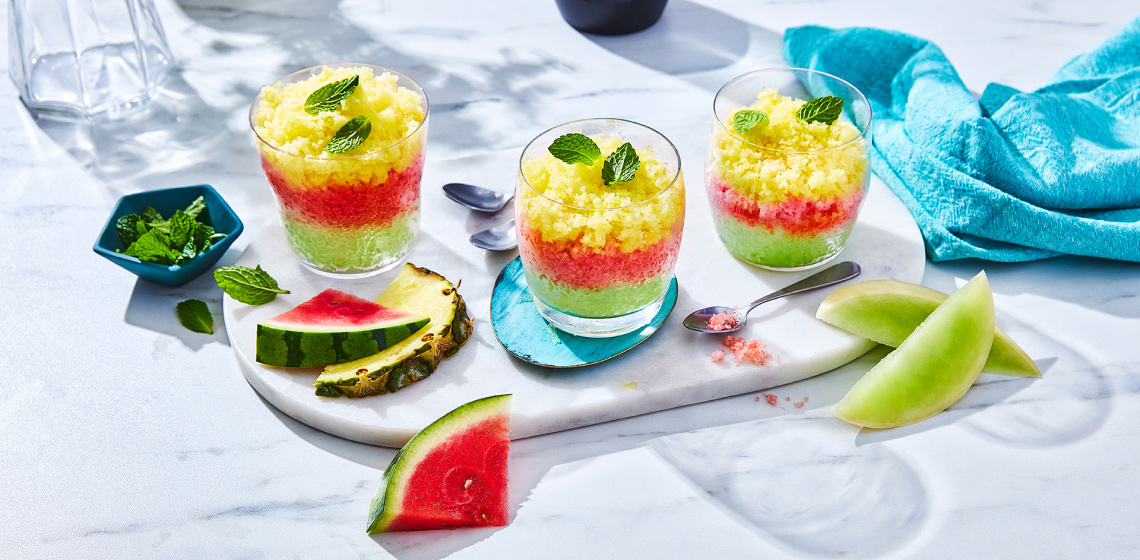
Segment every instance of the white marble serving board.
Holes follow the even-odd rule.
[[[266,305],[251,307],[225,298],[224,317],[229,338],[245,377],[258,393],[284,413],[319,430],[364,443],[397,447],[432,421],[461,404],[493,394],[512,393],[512,438],[523,438],[764,389],[810,377],[845,364],[870,348],[866,341],[850,336],[813,318],[815,309],[830,290],[796,296],[756,308],[741,335],[762,340],[776,359],[764,366],[736,365],[730,355],[723,363],[712,363],[710,354],[721,347],[724,335],[702,335],[686,330],[680,323],[688,312],[712,304],[740,305],[812,273],[777,273],[760,270],[731,257],[713,230],[702,179],[692,163],[685,170],[688,182],[686,223],[678,267],[679,294],[675,310],[656,335],[629,352],[601,364],[577,369],[546,369],[514,359],[498,343],[489,320],[490,295],[496,275],[518,252],[487,253],[468,244],[469,233],[511,217],[511,205],[496,216],[476,215],[441,196],[440,185],[461,180],[508,192],[512,186],[518,151],[512,150],[427,165],[423,184],[421,236],[409,260],[463,284],[460,289],[475,320],[474,334],[459,353],[443,361],[433,375],[396,393],[360,399],[316,397],[312,385],[319,369],[291,370],[265,367],[255,363],[255,325],[292,307],[331,287],[368,299],[376,298],[396,272],[362,280],[329,279],[306,270],[290,254],[279,225],[262,230],[241,256],[237,264],[262,266],[291,292]],[[876,178],[847,248],[838,259],[857,261],[864,270],[859,280],[887,278],[919,283],[924,267],[924,247],[917,227],[903,204]],[[703,145],[692,151],[678,141],[685,162],[699,162]]]

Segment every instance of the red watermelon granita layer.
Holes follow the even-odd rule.
[[[362,65],[336,65],[301,71],[263,89],[251,112],[251,123],[259,140],[262,167],[274,191],[289,245],[301,261],[316,271],[340,274],[373,274],[395,265],[409,252],[418,234],[419,192],[424,162],[427,109],[426,98],[412,80],[381,68]],[[356,79],[358,84],[339,105],[315,110],[307,103],[310,95],[325,85]],[[332,140],[356,118],[370,124],[361,141],[345,149],[334,145]]]
[[[543,241],[539,232],[525,224],[519,227],[519,254],[529,265],[524,271],[531,289],[541,293],[545,303],[559,310],[583,317],[611,317],[631,313],[655,301],[667,288],[680,246],[682,227],[678,222],[672,230],[670,235],[653,244],[626,253],[616,246],[596,248],[585,246],[575,241],[551,243]]]
[[[865,189],[855,190],[848,194],[829,199],[808,200],[797,196],[790,196],[781,202],[767,203],[754,201],[742,195],[711,172],[706,180],[715,226],[721,240],[735,256],[749,262],[772,268],[796,268],[813,265],[830,259],[843,248],[857,217],[859,209],[865,197]]]
[[[351,183],[333,182],[320,186],[305,186],[292,183],[263,156],[262,165],[277,197],[281,220],[292,248],[303,261],[318,269],[333,272],[364,272],[398,261],[414,244],[418,230],[419,198],[424,157],[421,150],[407,168],[390,173],[385,181]]]
[[[796,114],[805,101],[784,96],[770,88],[760,93],[755,103],[745,109],[762,112],[768,117],[766,121],[743,133],[733,131],[732,111],[723,122],[714,122],[706,175],[706,185],[717,233],[732,254],[750,263],[773,269],[800,269],[826,262],[842,250],[853,226],[866,193],[869,170],[866,141],[855,126],[841,119],[831,123],[802,121]]]
[[[332,179],[321,185],[300,185],[289,182],[285,175],[263,156],[260,161],[278,201],[281,211],[289,213],[290,219],[316,225],[342,227],[385,226],[418,207],[424,160],[422,150],[406,168],[389,174],[386,180],[377,182],[375,179],[342,183]]]
[[[683,179],[653,155],[652,149],[637,150],[641,165],[630,182],[605,186],[601,175],[605,157],[623,143],[612,137],[593,137],[602,154],[593,165],[564,163],[547,153],[523,161],[516,213],[520,256],[529,289],[543,312],[543,306],[573,317],[607,319],[642,311],[662,298],[669,286],[682,238],[684,210]]]

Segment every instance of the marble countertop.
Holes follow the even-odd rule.
[[[1068,257],[1014,265],[969,261],[927,265],[923,284],[950,292],[983,268],[990,274],[1001,325],[1039,361],[1045,378],[1024,381],[985,374],[960,403],[930,420],[898,430],[859,432],[826,412],[877,358],[872,354],[839,370],[770,391],[793,400],[812,397],[803,409],[770,406],[750,394],[518,441],[512,445],[511,524],[503,528],[375,536],[364,534],[366,510],[394,450],[353,443],[312,430],[274,410],[245,383],[221,329],[212,337],[187,332],[172,319],[176,301],[201,298],[219,313],[222,294],[208,277],[174,289],[143,282],[94,255],[91,245],[118,196],[151,188],[213,183],[255,233],[276,217],[248,132],[248,105],[260,87],[295,69],[330,61],[363,61],[400,69],[424,85],[432,102],[429,159],[440,161],[519,147],[550,124],[591,116],[617,116],[668,128],[708,121],[713,93],[728,79],[752,68],[781,65],[782,30],[803,24],[878,26],[910,32],[939,43],[973,91],[993,81],[1033,90],[1073,56],[1093,48],[1138,14],[1133,2],[933,0],[822,1],[672,0],[658,25],[637,35],[613,38],[583,36],[564,24],[550,0],[396,2],[368,0],[157,0],[178,66],[147,116],[93,127],[35,120],[24,110],[11,83],[0,79],[0,287],[0,315],[10,318],[0,345],[0,558],[671,558],[1012,558],[1136,558],[1140,543],[1140,264]],[[246,234],[221,261],[231,264],[253,236]]]

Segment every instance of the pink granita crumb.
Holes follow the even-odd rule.
[[[809,401],[809,397],[805,396],[803,399],[803,402],[807,403]]]
[[[715,350],[711,356],[711,361],[714,363],[719,363],[723,361],[725,357],[725,352],[722,350]]]
[[[758,402],[760,401],[760,397],[758,395],[756,398],[755,396],[755,401]]]
[[[790,397],[785,397],[786,402],[787,401],[790,401]]]
[[[753,340],[747,341],[741,337],[736,337],[728,335],[723,343],[733,354],[736,361],[737,365],[749,361],[757,365],[765,365],[773,356],[765,350],[765,346],[760,340]]]
[[[778,402],[778,396],[774,394],[765,394],[766,399],[768,403],[772,406],[776,406]]]
[[[710,318],[707,324],[707,328],[714,331],[722,331],[736,328],[739,324],[739,316],[736,310],[727,310],[714,315]]]
[[[805,403],[801,401],[799,402],[794,403],[794,406],[797,408],[801,408],[803,407]]]

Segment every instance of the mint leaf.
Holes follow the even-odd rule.
[[[197,256],[198,252],[192,243],[193,242],[188,242],[183,248],[179,256],[175,261],[175,264],[181,264]]]
[[[602,172],[603,182],[608,186],[617,183],[623,183],[633,180],[635,172],[640,168],[640,160],[631,143],[627,142],[620,146],[606,158]]]
[[[592,139],[580,133],[571,133],[559,137],[553,141],[548,150],[556,158],[568,164],[581,163],[592,166],[600,156],[600,149]]]
[[[181,210],[177,210],[169,221],[169,247],[181,250],[191,239],[193,232],[197,228],[198,222]]]
[[[157,230],[152,230],[140,236],[138,240],[131,244],[123,254],[134,257],[142,261],[165,265],[174,265],[181,252],[171,249],[169,239],[165,234]]]
[[[258,266],[254,270],[244,266],[233,266],[217,268],[214,272],[215,280],[224,292],[239,302],[251,305],[258,305],[270,302],[279,294],[289,294],[289,291],[279,289],[277,281]]]
[[[841,115],[843,104],[843,99],[833,96],[827,96],[810,100],[800,107],[796,114],[799,119],[807,123],[820,122],[829,125],[833,124]]]
[[[365,141],[371,132],[371,124],[367,116],[362,115],[354,118],[349,121],[336,132],[333,138],[326,146],[325,151],[332,154],[344,153],[353,150]]]
[[[183,211],[192,218],[197,219],[202,212],[206,210],[206,206],[203,196],[200,196],[195,200]]]
[[[733,119],[733,129],[737,132],[743,134],[754,128],[762,127],[767,124],[769,118],[765,112],[752,110],[742,110],[735,113]]]
[[[119,218],[116,222],[116,229],[120,239],[124,247],[128,247],[138,239],[140,235],[145,232],[140,232],[138,225],[141,220],[140,216],[136,214],[129,214]]]
[[[310,94],[305,101],[304,110],[312,116],[324,111],[331,111],[339,109],[342,102],[352,94],[359,84],[359,74],[348,78],[322,86]]]
[[[147,206],[143,211],[141,216],[144,221],[150,223],[161,222],[165,221],[161,214],[157,210],[150,206]]]
[[[176,306],[176,313],[182,326],[193,332],[208,334],[213,334],[213,317],[206,303],[200,300],[194,299],[179,302]]]
[[[196,252],[200,253],[209,248],[212,244],[212,239],[215,235],[215,231],[211,226],[198,222],[195,229],[192,234],[191,241]],[[216,235],[224,236],[224,234],[218,234]]]

